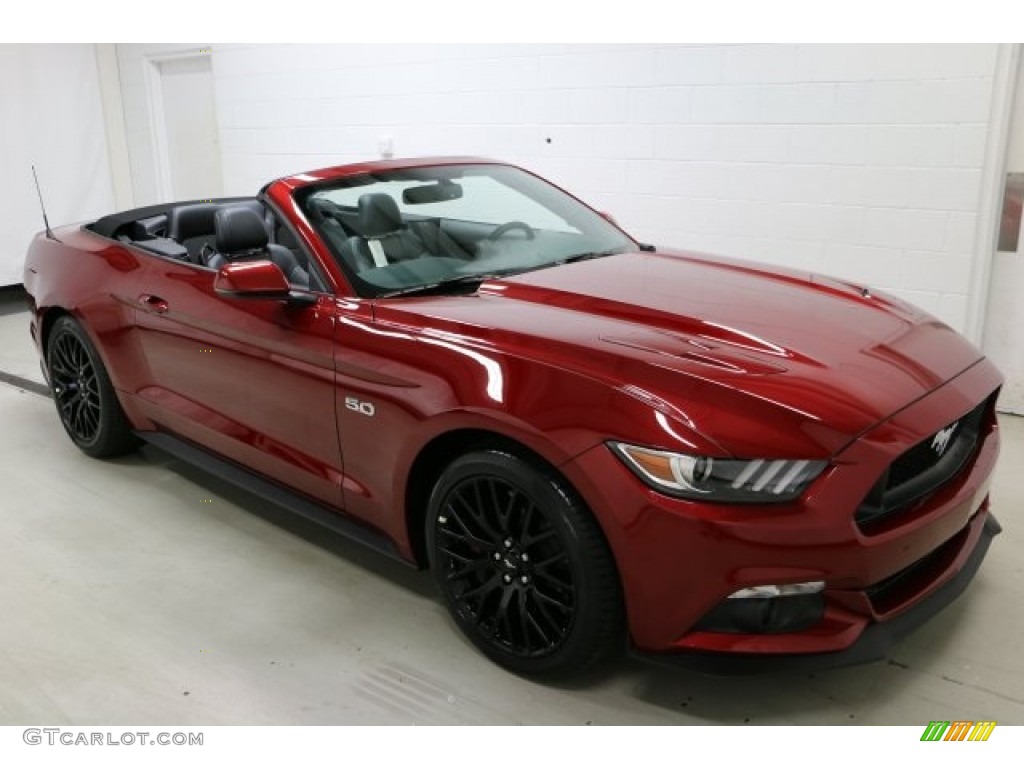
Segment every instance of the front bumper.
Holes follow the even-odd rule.
[[[979,514],[980,534],[973,549],[955,576],[907,611],[887,621],[868,625],[853,644],[844,650],[831,652],[774,655],[697,652],[675,654],[665,653],[652,653],[633,650],[633,655],[654,662],[715,675],[727,675],[766,672],[809,672],[870,662],[884,659],[892,647],[947,606],[963,593],[974,577],[986,555],[991,541],[1003,529],[992,514]]]
[[[638,654],[654,654],[687,665],[691,658],[703,668],[731,665],[757,667],[761,656],[771,668],[841,665],[874,658],[894,641],[957,596],[975,573],[998,526],[989,514],[988,488],[999,450],[998,427],[990,410],[971,460],[952,479],[882,525],[865,532],[854,521],[856,511],[894,459],[987,399],[991,405],[1002,378],[991,364],[984,360],[851,442],[797,502],[765,506],[709,504],[669,498],[646,487],[602,444],[563,467],[598,516],[614,553],[623,586],[632,645]],[[824,611],[820,620],[799,631],[763,634],[700,630],[700,620],[737,590],[764,584],[788,584],[824,581]],[[799,656],[821,657],[798,662]]]

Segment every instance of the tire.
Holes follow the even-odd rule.
[[[624,649],[624,613],[619,579],[609,548],[595,519],[568,484],[551,469],[498,450],[472,452],[455,460],[441,475],[432,492],[428,508],[426,535],[432,570],[456,625],[491,660],[516,673],[529,676],[566,676],[579,672]]]
[[[47,346],[47,369],[54,401],[64,429],[78,448],[93,458],[109,458],[127,453],[138,447],[138,440],[133,434],[99,355],[80,323],[70,316],[64,315],[56,321],[51,331]]]

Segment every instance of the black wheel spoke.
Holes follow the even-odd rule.
[[[512,590],[503,590],[496,612],[497,618],[497,627],[499,631],[503,631],[506,637],[513,642],[515,641],[510,614],[509,607],[513,594]]]
[[[57,359],[57,355],[51,365],[51,373],[61,378],[72,377],[74,372],[61,360]]]
[[[49,355],[49,374],[58,408],[63,424],[73,438],[81,444],[94,441],[98,434],[102,418],[102,405],[96,368],[83,342],[72,333],[65,332],[60,334],[53,340]]]
[[[460,492],[452,495],[449,506],[456,514],[460,524],[466,532],[483,540],[494,541],[498,538],[497,533],[489,528],[480,518],[473,501],[467,498]],[[467,520],[471,520],[476,530],[470,526]],[[461,508],[462,514],[456,508],[456,504]]]
[[[506,503],[503,519],[507,526],[511,519],[517,501],[519,497],[519,492],[514,487],[509,489],[507,505]]]
[[[524,546],[532,546],[551,537],[556,535],[555,529],[548,528],[548,529],[540,532],[532,536],[524,536]]]
[[[447,574],[450,580],[457,580],[462,579],[470,575],[478,572],[492,569],[493,567],[488,561],[484,560],[470,561],[467,558],[465,567]],[[446,552],[451,555],[453,553]],[[453,555],[457,558],[459,556]]]
[[[528,610],[524,608],[527,621],[529,626],[531,627],[542,643],[547,644],[551,642],[547,634],[533,615]]]
[[[571,611],[571,607],[567,604],[542,592],[538,589],[535,589],[533,593],[540,604],[547,604],[555,607],[563,611],[567,612]]]
[[[473,557],[464,555],[446,547],[439,547],[440,551],[447,556],[456,560],[462,563],[472,563],[477,561]]]
[[[481,595],[485,595],[490,591],[501,587],[501,579],[496,574],[494,577],[471,589],[459,594],[458,597],[462,599],[467,599]]]
[[[526,507],[523,513],[523,519],[520,526],[520,530],[523,536],[527,536],[536,511],[536,506],[531,502],[527,502]],[[523,546],[529,546],[526,542]]]
[[[551,640],[546,632],[541,628],[536,620],[531,614],[528,607],[528,592],[520,589],[517,593],[517,610],[521,620],[524,642],[529,643],[531,629],[538,640],[545,645],[549,645]]]
[[[535,573],[536,578],[550,584],[563,591],[571,591],[571,584],[561,579],[546,571],[538,569]]]
[[[66,340],[62,338],[55,346],[55,352],[54,356],[57,364],[61,370],[69,374],[73,374],[76,367],[70,356],[67,345]]]
[[[493,507],[485,504],[483,496],[481,492],[481,485],[482,481],[478,481],[473,484],[473,496],[470,502],[469,508],[474,520],[481,528],[494,542],[501,538],[501,534],[488,518],[488,511],[493,515],[495,511]],[[469,500],[463,498],[464,503]]]
[[[567,562],[568,558],[565,552],[560,551],[548,557],[536,561],[535,568],[540,569],[544,569],[548,568],[554,564],[561,562]]]
[[[487,480],[488,500],[493,510],[499,524],[503,530],[508,530],[508,518],[506,512],[506,507],[501,501],[499,487],[497,481],[492,478]]]
[[[528,595],[531,603],[537,608],[535,616],[532,611],[530,616],[533,616],[535,623],[539,624],[536,617],[538,616],[547,624],[549,631],[558,632],[561,626],[561,624],[550,612],[543,602],[537,599],[536,591]]]
[[[459,534],[446,528],[442,529],[447,535],[455,538],[459,538],[476,547],[488,547],[493,546],[493,541],[482,538],[475,533],[469,528],[453,505],[448,505],[447,510],[447,514],[449,518],[454,520],[461,529],[463,533]]]
[[[454,603],[457,614],[485,640],[504,651],[525,658],[550,654],[560,647],[570,632],[576,603],[575,584],[570,558],[558,533],[547,514],[519,486],[497,475],[468,477],[450,488],[441,508],[445,511],[436,520],[434,552],[444,588]]]

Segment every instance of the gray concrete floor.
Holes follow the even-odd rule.
[[[482,658],[458,635],[438,601],[429,579],[223,485],[152,450],[117,461],[94,461],[81,454],[66,440],[50,400],[0,383],[0,724],[352,724],[356,723],[707,724],[839,724],[922,725],[933,719],[993,719],[1002,724],[1024,724],[1024,658],[1016,651],[1022,632],[1024,517],[1024,418],[1003,418],[1004,452],[992,496],[1005,533],[995,541],[982,571],[964,596],[895,649],[890,661],[824,673],[723,679],[669,670],[623,659],[570,686],[545,686],[509,675]],[[23,312],[0,291],[0,369],[39,380]]]

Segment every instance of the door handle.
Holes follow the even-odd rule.
[[[139,304],[143,309],[160,314],[166,313],[169,308],[168,303],[163,299],[157,296],[149,294],[144,294],[139,297]]]

